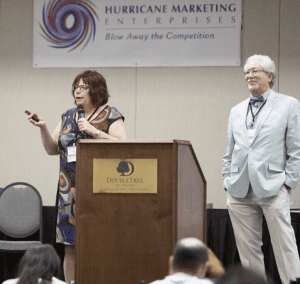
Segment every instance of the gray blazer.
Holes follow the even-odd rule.
[[[281,187],[285,184],[294,189],[298,182],[300,174],[300,102],[294,98],[277,93],[272,90],[258,118],[253,142],[250,145],[246,124],[246,118],[249,98],[232,108],[229,118],[228,127],[228,136],[226,152],[223,158],[223,186],[233,197],[242,198],[246,196],[250,183],[256,195],[261,198],[273,196],[278,194]]]

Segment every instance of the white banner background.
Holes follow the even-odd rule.
[[[240,48],[242,0],[212,0],[178,1],[163,0],[159,1],[135,0],[128,1],[124,0],[117,1],[105,0],[34,0],[34,37],[33,64],[35,68],[44,67],[152,67],[177,66],[239,66],[241,62]]]

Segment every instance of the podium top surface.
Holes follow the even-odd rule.
[[[185,145],[189,145],[192,144],[188,141],[186,140],[179,140],[175,139],[171,140],[161,139],[133,139],[121,140],[97,139],[80,139],[78,142],[81,144],[101,143],[111,143],[124,144],[139,143],[144,144],[142,143],[163,144],[171,144],[176,143]]]

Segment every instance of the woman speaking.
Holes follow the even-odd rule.
[[[50,134],[43,118],[35,113],[30,114],[28,118],[31,123],[40,128],[42,141],[46,152],[50,155],[60,155],[60,170],[58,200],[58,211],[56,233],[56,242],[63,243],[65,247],[64,270],[66,283],[70,283],[74,278],[75,256],[74,258],[75,238],[75,205],[76,199],[75,178],[76,162],[72,153],[76,152],[75,147],[78,139],[98,139],[125,140],[126,136],[124,124],[124,118],[117,108],[107,105],[109,97],[106,82],[102,75],[95,71],[84,71],[75,77],[72,87],[72,94],[77,107],[69,109],[63,114],[60,122],[52,134]]]

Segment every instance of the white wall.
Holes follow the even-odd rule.
[[[193,146],[207,181],[207,202],[214,204],[214,208],[226,208],[226,195],[222,186],[222,157],[226,147],[227,125],[229,112],[232,107],[249,96],[243,73],[243,66],[237,67],[152,68],[94,68],[106,78],[111,96],[110,104],[119,108],[125,118],[127,134],[129,138],[146,139],[153,138],[190,140]],[[74,105],[70,91],[73,79],[82,69],[72,68],[48,69],[36,69],[32,68],[33,54],[33,0],[0,0],[0,73],[2,81],[0,87],[1,109],[2,117],[0,121],[1,133],[1,144],[0,159],[1,163],[0,180],[0,188],[14,181],[24,181],[32,184],[38,188],[42,194],[44,205],[54,205],[59,169],[59,157],[48,156],[43,149],[38,129],[29,124],[24,113],[25,109],[38,112],[47,122],[49,128],[52,132],[60,119],[61,113]],[[285,0],[243,0],[243,26],[241,43],[242,59],[243,64],[247,57],[256,54],[267,54],[273,59],[279,71],[274,90],[300,99],[300,46],[299,23],[300,6],[299,1]],[[296,206],[300,208],[300,187],[291,197],[296,200]]]

